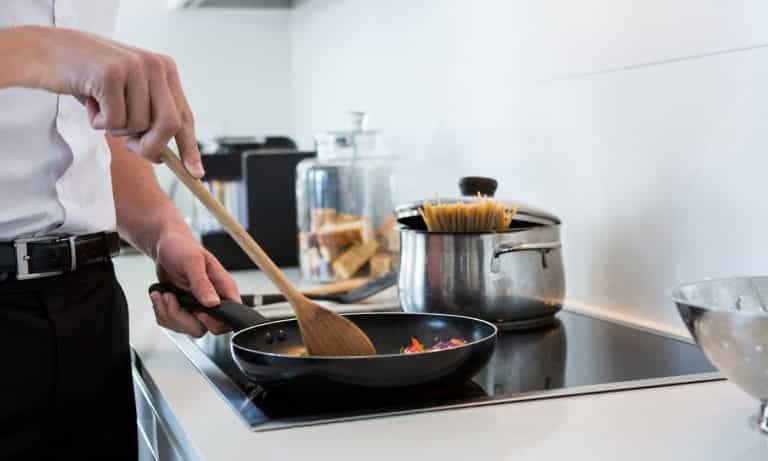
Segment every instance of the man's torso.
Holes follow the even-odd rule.
[[[0,177],[0,242],[34,235],[79,234],[115,229],[115,215],[110,176],[110,156],[102,133],[89,128],[86,109],[72,96],[61,96],[39,90],[20,88],[0,89],[0,161],[3,173]],[[117,0],[3,0],[0,10],[0,28],[27,25],[37,25],[78,29],[106,36],[111,35],[117,10]]]

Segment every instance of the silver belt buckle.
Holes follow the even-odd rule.
[[[28,244],[31,243],[68,241],[71,255],[71,265],[70,270],[74,271],[76,268],[76,257],[75,236],[65,237],[53,237],[48,236],[44,237],[40,237],[24,238],[15,240],[14,244],[16,256],[16,279],[21,280],[34,279],[64,274],[64,270],[51,271],[45,272],[30,272],[29,267],[29,263],[30,257],[28,253]]]

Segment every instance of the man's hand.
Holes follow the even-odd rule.
[[[229,274],[213,256],[188,234],[172,232],[164,235],[158,240],[156,252],[157,272],[159,280],[170,282],[179,287],[190,291],[201,304],[210,308],[220,304],[220,297],[234,301],[240,302],[237,286]],[[204,313],[198,312],[193,315],[181,308],[175,296],[169,293],[162,294],[155,292],[151,296],[157,322],[161,326],[199,338],[208,331],[218,334],[231,330],[228,326]]]
[[[0,46],[0,56],[8,56],[8,70],[19,69],[18,75],[6,75],[0,70],[0,83],[44,89],[55,93],[73,95],[86,104],[93,129],[105,129],[111,136],[128,136],[126,144],[128,149],[156,163],[160,162],[161,149],[174,137],[186,167],[193,176],[202,177],[204,173],[196,140],[193,116],[185,96],[175,62],[169,57],[131,47],[88,33],[67,29],[27,26],[2,30],[4,48]]]
[[[212,254],[206,251],[195,238],[174,205],[159,187],[150,164],[126,150],[124,138],[106,137],[112,154],[111,171],[118,229],[122,237],[156,261],[158,278],[191,292],[200,303],[209,307],[217,306],[222,298],[240,302],[239,292],[234,281]],[[155,293],[151,295],[157,321],[162,326],[197,337],[208,331],[218,334],[230,330],[227,326],[203,313],[190,314],[179,306],[175,295]]]

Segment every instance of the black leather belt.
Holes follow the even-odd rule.
[[[61,237],[36,237],[0,243],[0,273],[14,276],[19,280],[38,278],[57,275],[75,270],[86,265],[105,261],[119,254],[120,246],[120,240],[117,232],[103,232],[79,236]]]

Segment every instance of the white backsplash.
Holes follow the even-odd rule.
[[[402,161],[398,198],[404,200],[454,193],[458,176],[469,174],[489,175],[500,179],[500,196],[538,204],[561,216],[569,300],[671,325],[680,325],[667,292],[677,283],[705,277],[768,273],[768,248],[762,239],[768,220],[768,208],[760,199],[767,181],[768,113],[768,29],[762,26],[768,7],[760,1],[614,1],[427,1],[325,0],[302,3],[292,14],[293,131],[304,146],[310,146],[313,132],[345,126],[347,109],[363,109],[371,112],[371,125],[382,129]]]

